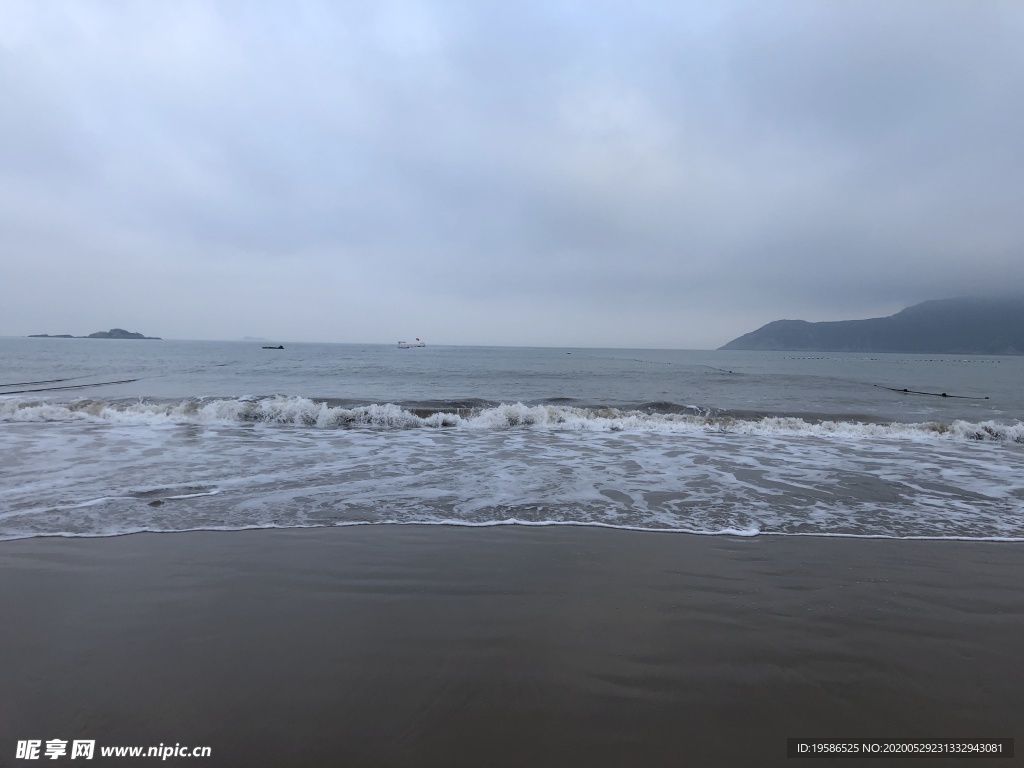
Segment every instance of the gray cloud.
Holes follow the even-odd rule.
[[[6,279],[0,289],[0,333],[87,332],[117,324],[169,337],[230,338],[249,334],[308,340],[387,341],[413,334],[439,342],[708,347],[777,317],[831,319],[886,313],[920,300],[969,292],[1022,291],[1024,82],[1024,12],[1018,4],[780,2],[701,5],[557,3],[530,7],[448,2],[371,4],[9,2],[0,5],[0,229]]]

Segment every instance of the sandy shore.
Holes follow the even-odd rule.
[[[208,744],[214,755],[193,764],[253,766],[578,766],[786,765],[786,737],[1019,737],[1024,737],[1024,546],[1009,544],[786,538],[741,539],[574,528],[466,528],[382,526],[339,529],[138,535],[108,539],[41,539],[0,543],[0,765],[33,765],[14,759],[17,739],[95,739],[98,745]],[[160,760],[99,760],[90,764],[152,764]],[[1016,760],[969,760],[969,764],[1019,765]]]

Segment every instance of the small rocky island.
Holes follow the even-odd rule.
[[[114,328],[107,331],[101,331],[90,334],[87,336],[75,336],[68,334],[48,335],[50,334],[32,334],[28,337],[37,338],[92,338],[115,339],[132,339],[155,340],[161,340],[160,337],[149,337],[137,332],[132,332],[119,328]]]

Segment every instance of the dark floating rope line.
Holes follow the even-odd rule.
[[[986,400],[991,399],[987,396],[983,397],[978,397],[955,395],[950,395],[944,392],[940,393],[928,392],[912,390],[905,388],[899,388],[887,387],[882,385],[874,384],[873,386],[900,393],[915,394],[948,398],[979,400]]]
[[[25,382],[19,382],[0,384],[0,388],[3,388],[17,386],[27,386],[31,385],[55,383],[70,381],[88,377],[94,374],[87,374],[70,377],[66,377],[52,380],[45,380]],[[1,394],[12,394],[10,393],[0,393]]]
[[[138,379],[125,380],[104,382],[56,387],[52,387],[33,389],[18,390],[8,392],[0,393],[4,395],[43,392],[102,386],[126,383],[132,383],[140,380]]]
[[[20,394],[63,390],[129,383],[133,383],[145,379],[158,378],[172,374],[164,373],[124,380],[100,382],[85,384],[18,390],[0,392],[0,395]],[[87,377],[91,374],[52,380],[0,384],[0,388],[25,385],[53,383],[75,380]],[[193,373],[205,370],[202,366],[184,371],[186,373]],[[233,364],[238,361],[231,361],[227,363],[216,364],[216,367]]]
[[[3,388],[17,386],[27,386],[31,385],[55,383],[71,380],[70,378],[62,378],[63,379],[33,381],[27,382],[20,382],[0,384],[0,388]]]

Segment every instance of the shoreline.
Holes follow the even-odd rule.
[[[879,534],[761,531],[744,531],[736,530],[706,531],[672,528],[650,528],[615,525],[598,521],[582,521],[562,520],[550,521],[506,520],[480,523],[459,521],[356,521],[326,525],[289,525],[271,526],[259,525],[235,528],[200,527],[166,531],[148,529],[105,534],[48,533],[27,535],[14,538],[0,538],[0,547],[9,542],[19,542],[37,539],[112,539],[135,536],[154,536],[196,534],[227,534],[263,531],[308,531],[365,527],[428,527],[463,529],[523,528],[582,528],[645,534],[656,534],[731,539],[780,538],[843,539],[911,542],[1003,544],[1012,545],[1024,542],[1024,537],[898,536]]]
[[[203,765],[589,765],[785,765],[787,737],[940,738],[1017,737],[1024,708],[1024,676],[1019,670],[1019,639],[1024,636],[1024,549],[996,541],[865,539],[811,536],[652,536],[647,532],[569,525],[472,527],[409,524],[17,539],[0,542],[0,611],[9,630],[0,635],[0,764],[12,763],[17,739],[95,739],[98,745],[208,744],[213,752]]]

